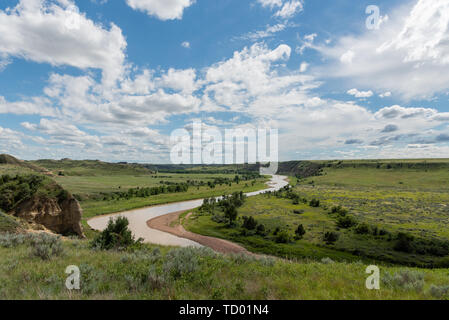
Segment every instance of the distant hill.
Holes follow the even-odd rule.
[[[221,164],[209,165],[199,164],[190,165],[156,164],[143,164],[143,166],[153,171],[172,173],[188,173],[193,174],[198,173],[221,174],[230,174],[250,172],[257,172],[259,169],[259,164],[233,164],[227,165]]]
[[[319,175],[321,172],[324,165],[318,162],[308,161],[289,161],[287,162],[283,162],[279,163],[279,168],[278,173],[285,175],[295,176],[299,178],[304,178]]]
[[[36,172],[48,175],[50,175],[48,171],[48,170],[28,162],[21,160],[18,159],[10,155],[6,154],[0,154],[0,165],[9,165],[17,167],[22,168],[28,169]]]
[[[46,159],[44,160],[40,160],[29,162],[35,165],[42,167],[50,171],[55,175],[82,176],[109,175],[133,175],[152,174],[153,172],[149,169],[139,164],[117,163],[109,163],[96,160],[73,160],[69,159],[55,160],[50,160]]]
[[[383,159],[381,160],[334,160],[312,161],[289,161],[279,163],[279,168],[278,173],[285,175],[295,176],[299,178],[305,178],[313,176],[318,176],[322,174],[324,168],[342,169],[345,168],[365,168],[388,169],[403,169],[423,171],[428,170],[445,169],[449,169],[449,159]]]
[[[6,164],[17,165],[21,165],[23,162],[19,160],[12,156],[5,154],[0,154],[0,164]]]

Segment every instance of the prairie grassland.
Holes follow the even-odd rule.
[[[374,261],[383,263],[439,267],[449,265],[449,256],[415,252],[406,252],[395,250],[396,236],[400,233],[411,235],[419,241],[449,241],[449,232],[446,227],[449,222],[449,165],[435,160],[432,166],[427,167],[412,161],[401,162],[397,161],[382,163],[379,169],[375,167],[377,162],[349,161],[341,161],[341,167],[333,166],[325,168],[321,175],[303,179],[291,176],[292,192],[307,201],[294,204],[291,199],[269,195],[262,195],[247,199],[246,203],[238,210],[240,218],[236,226],[230,227],[213,219],[213,215],[198,211],[186,224],[186,228],[193,232],[232,240],[241,244],[251,251],[291,258],[304,258],[320,259],[327,256],[337,260],[354,261],[360,259],[364,261]],[[330,210],[336,206],[343,206],[357,225],[366,225],[370,231],[358,233],[356,227],[338,227],[339,216]],[[293,238],[299,225],[303,225],[306,233],[302,238],[282,243],[276,243],[276,230],[285,230]],[[250,216],[267,229],[263,235],[243,229],[243,216]],[[335,243],[328,244],[323,240],[326,232],[336,232],[339,237]],[[312,207],[308,204],[313,198],[320,201],[319,207]],[[412,169],[407,166],[419,166]]]
[[[138,174],[101,175],[63,176],[54,177],[55,181],[74,194],[88,198],[93,195],[104,193],[126,191],[131,188],[142,187],[140,188],[160,186],[161,181],[172,183],[184,183],[189,180],[196,181],[213,182],[214,179],[219,178],[228,178],[233,179],[235,175],[225,174],[188,174],[166,173],[161,173],[157,174]]]
[[[207,250],[189,249],[176,249],[146,245],[137,251],[118,252],[112,251],[91,251],[86,241],[70,240],[64,241],[62,254],[45,261],[31,254],[31,249],[24,245],[8,248],[0,247],[0,299],[192,299],[196,300],[211,299],[353,299],[448,299],[447,285],[449,281],[449,276],[445,270],[430,270],[408,269],[393,267],[381,267],[381,290],[367,290],[365,285],[367,265],[360,262],[347,263],[333,262],[328,259],[321,262],[303,260],[294,262],[267,258],[257,258],[245,256],[226,256],[215,254]],[[66,268],[70,265],[79,266],[81,273],[81,290],[69,291],[65,288]]]

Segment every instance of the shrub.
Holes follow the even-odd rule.
[[[394,246],[394,250],[402,252],[409,253],[413,252],[413,245],[414,237],[410,235],[403,233],[398,233],[397,237],[397,241],[395,245]]]
[[[335,263],[331,258],[327,257],[325,259],[324,257],[321,261],[321,263],[326,264],[331,264]]]
[[[107,228],[104,230],[92,241],[91,246],[94,248],[104,250],[122,250],[126,248],[131,246],[140,244],[144,239],[139,239],[136,241],[130,230],[128,228],[129,222],[127,218],[119,216],[116,220],[110,219]]]
[[[361,224],[357,226],[354,231],[355,231],[356,234],[366,235],[367,234],[370,232],[370,229],[368,225],[364,224]],[[377,235],[377,232],[376,233]]]
[[[313,207],[319,207],[320,205],[320,200],[314,199],[312,199],[309,203],[310,206]]]
[[[228,220],[224,215],[216,213],[215,212],[212,216],[211,220],[217,223],[226,223]]]
[[[345,216],[343,217],[339,217],[337,221],[337,225],[339,228],[348,229],[356,225],[357,223],[354,218],[353,218],[349,216]]]
[[[390,288],[396,288],[406,290],[422,291],[425,283],[424,280],[424,273],[411,270],[405,269],[397,272],[393,275],[387,272],[382,277],[382,281],[384,285]]]
[[[323,239],[328,245],[333,244],[339,239],[339,234],[335,232],[326,232],[323,238]]]
[[[339,205],[340,206],[333,206],[331,209],[331,213],[334,214],[338,214],[342,216],[346,216],[348,212],[348,210]]]
[[[283,230],[279,232],[278,232],[275,239],[276,243],[288,243],[292,241],[290,234],[287,231]]]
[[[160,289],[161,289],[166,286],[167,281],[165,277],[157,272],[154,266],[151,266],[149,270],[148,275],[146,280],[147,284],[151,290]]]
[[[263,224],[259,224],[256,229],[256,234],[263,236],[267,235],[266,234],[266,229],[264,225]]]
[[[262,266],[269,267],[273,267],[277,261],[276,258],[268,256],[264,256],[260,258],[259,257],[258,261]]]
[[[243,219],[243,228],[247,229],[248,230],[252,230],[256,229],[257,225],[257,221],[251,216],[250,217],[244,216]]]
[[[430,288],[429,292],[431,295],[433,297],[438,299],[447,298],[449,294],[449,286],[438,286],[432,285]]]
[[[63,252],[63,248],[61,238],[57,237],[46,234],[41,234],[38,236],[33,238],[31,242],[32,246],[32,255],[40,258],[43,260],[48,260],[55,256],[60,256]]]
[[[84,294],[90,295],[98,291],[102,283],[104,283],[105,273],[101,270],[99,270],[92,266],[86,263],[79,264],[79,267],[81,276],[80,281],[81,281],[80,286],[81,289]]]
[[[195,273],[198,269],[198,263],[197,250],[193,248],[177,248],[169,251],[165,258],[165,261],[163,265],[163,270],[174,279],[177,279],[188,274]]]
[[[298,239],[302,239],[303,237],[306,233],[304,226],[302,224],[300,225],[299,225],[295,232],[296,238]]]
[[[8,234],[0,234],[0,247],[9,248],[14,248],[25,243],[31,239],[31,235],[17,234],[12,234],[6,233]]]

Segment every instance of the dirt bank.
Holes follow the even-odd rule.
[[[152,219],[147,222],[148,227],[174,235],[178,237],[189,239],[202,245],[210,248],[217,252],[228,254],[233,253],[237,253],[252,254],[241,246],[226,240],[201,235],[189,232],[184,229],[183,226],[178,223],[179,217],[184,211],[180,211],[165,215]],[[191,212],[186,217],[187,220],[190,216]]]

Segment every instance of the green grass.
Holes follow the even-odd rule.
[[[93,251],[88,248],[86,241],[71,241],[63,242],[64,252],[61,256],[45,261],[31,255],[29,247],[22,245],[15,248],[0,248],[0,299],[68,299],[72,300],[85,299],[187,299],[191,300],[230,299],[244,300],[249,299],[377,299],[381,300],[396,299],[435,299],[430,290],[432,285],[443,286],[449,282],[449,276],[446,270],[427,270],[411,269],[422,274],[424,278],[424,289],[382,285],[380,290],[367,290],[365,286],[367,265],[359,262],[348,263],[343,262],[328,264],[304,260],[296,262],[266,259],[259,260],[249,257],[206,254],[195,250],[193,257],[197,262],[193,271],[176,278],[171,277],[164,267],[168,260],[167,253],[172,249],[167,247],[145,246],[145,253],[138,253]],[[80,266],[81,272],[81,291],[69,291],[65,288],[66,268],[70,265]],[[387,272],[392,274],[405,269],[401,268],[381,266],[381,278]],[[150,259],[146,258],[155,248],[161,252],[160,257]]]
[[[35,174],[36,172],[29,168],[23,167],[17,165],[9,164],[0,164],[0,175],[9,175],[13,176],[19,174]]]
[[[21,224],[14,218],[1,212],[0,213],[0,233],[14,233],[18,231],[21,227]]]
[[[172,173],[168,174],[140,175],[130,174],[102,175],[99,173],[93,176],[60,176],[54,177],[55,181],[74,194],[86,197],[102,193],[116,192],[125,191],[131,188],[142,187],[151,187],[160,186],[160,181],[166,181],[172,183],[180,183],[185,182],[188,180],[203,181],[205,182],[212,181],[216,178],[234,178],[234,175],[216,174],[178,174]]]
[[[321,185],[343,187],[362,187],[381,188],[395,190],[428,191],[437,192],[447,192],[449,189],[449,164],[446,168],[428,169],[430,170],[416,169],[381,169],[357,167],[355,168],[350,167],[338,168],[325,168],[324,175],[317,177],[311,177],[306,180],[310,181],[314,181],[316,185]]]
[[[209,197],[220,196],[224,194],[230,194],[236,191],[252,192],[266,188],[266,178],[256,180],[258,181],[253,185],[249,182],[247,186],[245,186],[246,182],[240,182],[240,184],[233,183],[231,187],[227,185],[219,186],[218,185],[213,189],[206,186],[200,187],[190,187],[187,192],[155,195],[148,198],[133,198],[128,200],[124,199],[118,200],[109,200],[105,201],[99,200],[91,200],[81,201],[81,205],[84,211],[84,218],[89,218],[95,216],[104,214],[120,212],[148,206],[197,199]],[[194,178],[195,175],[190,175],[186,177]]]
[[[321,175],[302,179],[290,176],[289,181],[294,187],[294,192],[307,199],[319,199],[322,205],[318,208],[312,208],[307,204],[293,205],[292,200],[260,195],[249,199],[239,211],[239,216],[252,216],[272,232],[278,227],[286,230],[293,236],[298,225],[302,224],[307,232],[303,239],[287,244],[276,244],[273,235],[263,237],[251,234],[243,235],[240,227],[232,228],[212,221],[211,216],[197,212],[186,226],[190,231],[231,240],[241,244],[251,251],[291,257],[307,257],[320,260],[323,256],[353,261],[355,259],[371,260],[408,265],[435,266],[448,265],[449,257],[437,257],[432,255],[400,252],[394,250],[395,240],[394,235],[400,232],[408,233],[419,239],[429,240],[434,239],[449,240],[449,232],[446,227],[449,222],[449,163],[445,160],[424,161],[420,160],[388,161],[344,161],[330,164],[323,162],[326,166]],[[330,207],[340,205],[349,210],[349,215],[355,218],[357,222],[388,231],[392,236],[357,235],[353,229],[339,229],[336,225],[338,215],[330,213]],[[338,232],[340,236],[335,245],[326,245],[323,240],[324,233],[330,231]],[[303,210],[305,214],[295,215],[293,210]]]

